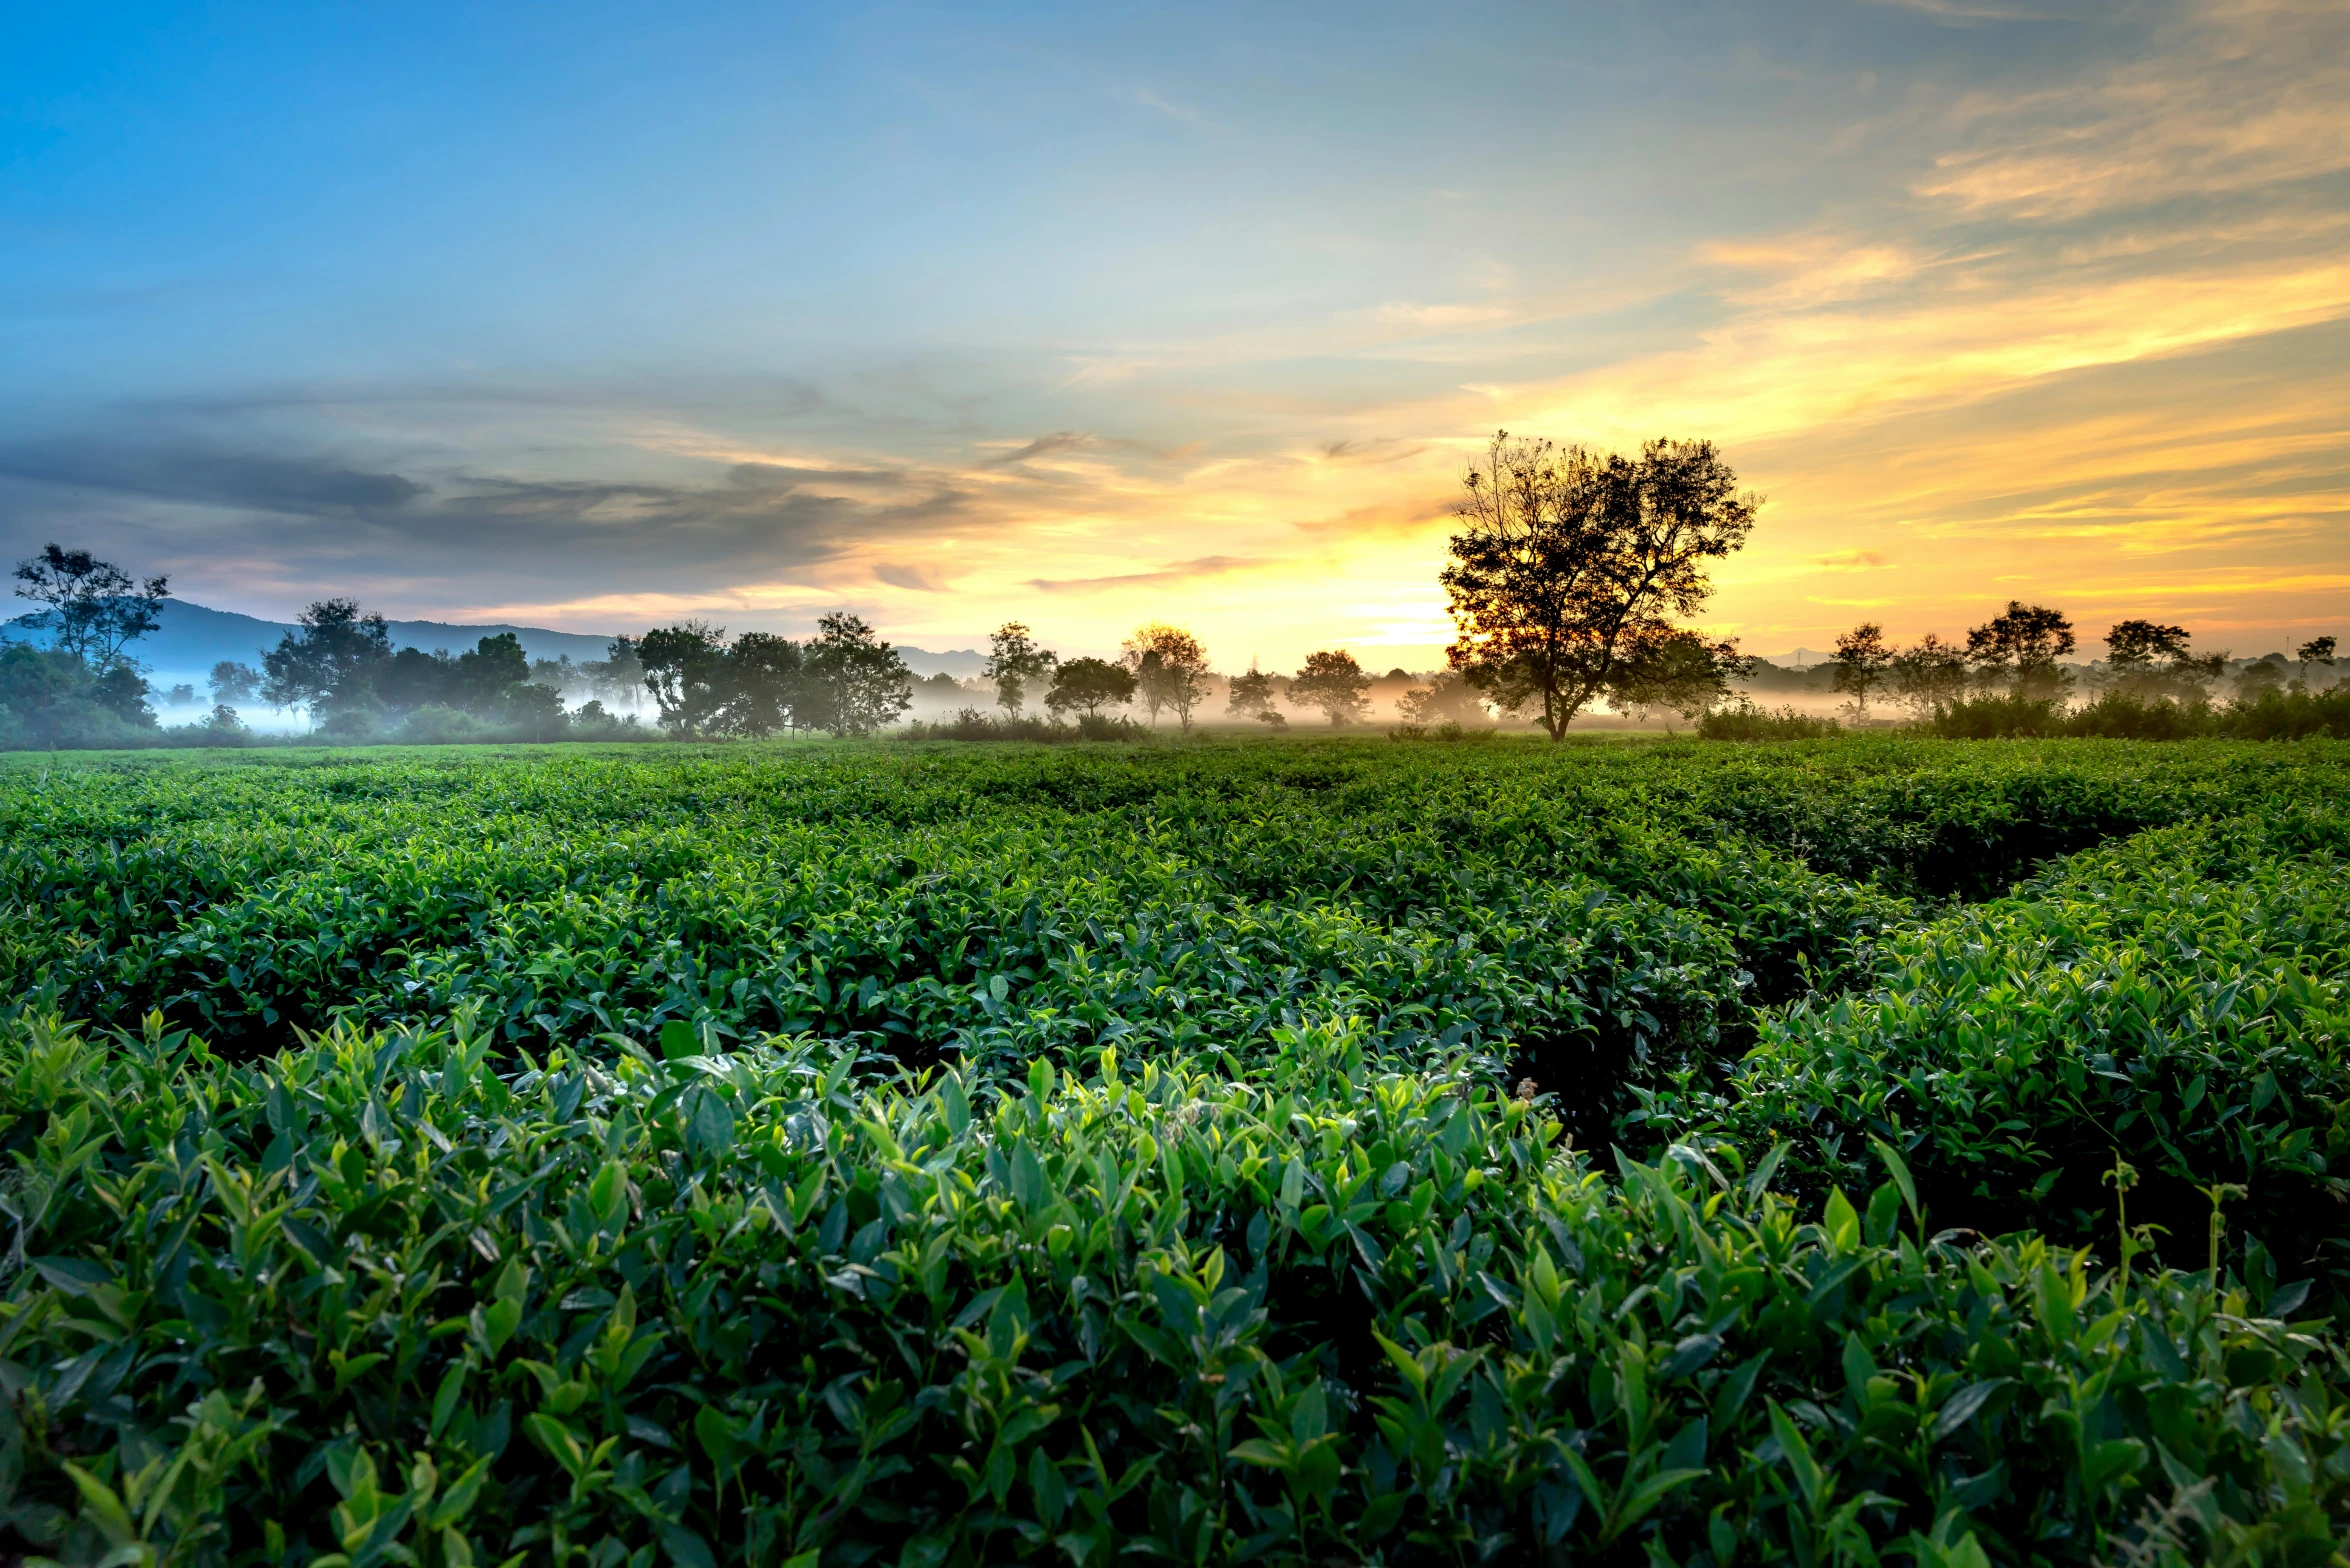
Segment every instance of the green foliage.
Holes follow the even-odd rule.
[[[1673,742],[966,747],[853,744],[384,753],[256,752],[0,764],[0,1126],[12,1240],[0,1296],[0,1546],[69,1562],[387,1564],[1329,1563],[2325,1563],[2350,1525],[2350,1420],[2338,1302],[2350,969],[2343,747],[2075,740],[1968,744],[1873,734],[1752,748]]]
[[[28,1260],[4,1300],[12,1529],[33,1545],[80,1561],[135,1548],[176,1561],[617,1561],[644,1550],[678,1563],[897,1560],[1427,1561],[1640,1551],[1675,1562],[1870,1560],[1882,1548],[2086,1562],[2150,1534],[2150,1512],[2194,1545],[2325,1552],[2346,1488],[2341,1355],[2258,1291],[2174,1273],[2116,1277],[2040,1242],[1921,1241],[1890,1178],[1861,1210],[1835,1192],[1812,1223],[1727,1152],[1680,1148],[1602,1180],[1535,1107],[1484,1090],[1445,1062],[1379,1063],[1344,1021],[1285,1029],[1242,1078],[1213,1055],[1055,1073],[977,1095],[963,1078],[861,1086],[855,1058],[792,1040],[655,1057],[632,1045],[501,1065],[468,1023],[378,1035],[345,1029],[239,1068],[157,1021],[109,1043],[20,1016],[0,1046],[14,1149],[37,1179],[14,1198]]]
[[[1842,727],[1835,719],[1805,715],[1791,706],[1772,711],[1758,707],[1749,699],[1742,699],[1733,707],[1707,710],[1698,718],[1697,735],[1708,740],[1748,741],[1814,739],[1838,733]]]

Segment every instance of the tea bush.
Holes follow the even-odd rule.
[[[2346,751],[2328,744],[1942,743],[1855,735],[1747,749],[1688,742],[1400,747],[1364,740],[1109,748],[873,745],[253,754],[0,765],[0,1125],[14,1238],[0,1275],[0,1522],[17,1548],[71,1562],[960,1564],[1003,1561],[2063,1563],[2328,1562],[2350,1518],[2338,1294]]]
[[[2324,1557],[2350,1472],[2339,1346],[2289,1318],[2293,1293],[2102,1269],[2033,1239],[1966,1248],[1919,1231],[1898,1164],[1859,1209],[1835,1195],[1811,1224],[1734,1161],[1683,1147],[1603,1181],[1541,1114],[1442,1062],[1377,1063],[1345,1025],[1283,1030],[1251,1078],[1199,1057],[1066,1076],[1039,1059],[1024,1087],[975,1101],[962,1078],[862,1087],[855,1057],[792,1041],[706,1055],[681,1025],[664,1060],[625,1043],[500,1074],[486,1034],[337,1032],[240,1068],[160,1023],[109,1046],[20,1017],[1,1059],[23,1164],[50,1174],[16,1195],[26,1259],[6,1306],[13,1529],[30,1543],[90,1562],[109,1550],[250,1561],[654,1561],[1322,1560],[1627,1557],[1698,1563],[1846,1559],[1903,1539],[1920,1561],[2080,1560],[2128,1543],[2283,1561]]]

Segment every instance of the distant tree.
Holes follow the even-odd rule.
[[[2014,698],[2041,700],[2061,695],[2067,680],[2056,659],[2075,650],[2075,638],[2071,622],[2057,610],[2011,600],[2002,615],[1969,631],[1966,654],[1985,687],[2006,686]]]
[[[637,707],[645,690],[645,673],[639,656],[637,639],[621,636],[609,642],[606,660],[585,662],[579,667],[595,695]]]
[[[727,654],[724,702],[719,717],[726,733],[759,737],[794,724],[803,703],[803,653],[799,644],[781,636],[753,632],[738,637]]]
[[[459,656],[454,671],[463,706],[478,715],[495,716],[509,705],[517,688],[529,683],[531,667],[515,633],[507,632],[480,638],[475,648]]]
[[[1228,688],[1227,714],[1264,722],[1267,713],[1276,713],[1273,675],[1260,670],[1253,659],[1249,671],[1231,678]]]
[[[1484,691],[1456,672],[1446,671],[1433,675],[1427,684],[1407,690],[1398,701],[1399,712],[1406,723],[1428,726],[1449,723],[1466,726],[1491,724]]]
[[[223,660],[213,665],[207,680],[208,689],[217,704],[238,704],[252,701],[258,693],[263,678],[261,672],[239,661]]]
[[[141,584],[116,565],[97,559],[87,550],[65,550],[52,541],[37,554],[16,563],[17,596],[49,607],[31,620],[32,628],[50,633],[53,648],[79,658],[94,671],[103,671],[124,660],[125,646],[160,625],[159,605],[168,595],[167,577],[158,574]]]
[[[990,635],[991,650],[982,670],[983,676],[995,683],[998,704],[1013,718],[1019,718],[1029,685],[1048,676],[1058,662],[1057,655],[1037,645],[1025,623],[1006,622]]]
[[[168,705],[175,707],[183,707],[193,704],[196,699],[196,689],[193,684],[182,683],[173,685],[166,693],[165,700]]]
[[[1313,652],[1290,684],[1290,701],[1300,706],[1321,708],[1333,728],[1359,721],[1369,708],[1368,693],[1372,680],[1351,653],[1343,649]]]
[[[1610,686],[1620,665],[1673,630],[1672,617],[1693,615],[1712,594],[1706,564],[1744,546],[1762,500],[1736,488],[1736,478],[1709,441],[1651,441],[1636,458],[1512,439],[1497,433],[1481,468],[1470,467],[1442,581],[1458,632],[1448,660],[1508,713],[1536,704],[1548,735],[1562,740],[1573,717]]]
[[[586,664],[574,664],[567,653],[551,659],[532,657],[529,667],[530,683],[546,687],[567,698],[576,692],[592,694],[597,687],[588,675]]]
[[[2189,633],[2182,627],[2135,618],[2112,625],[2105,639],[2109,654],[2100,678],[2105,686],[2144,699],[2166,699],[2183,702],[2199,701],[2208,695],[2208,684],[2219,676],[2226,664],[2225,654],[2198,656],[2191,651]]]
[[[1746,673],[1751,662],[1740,658],[1735,642],[1710,642],[1692,631],[1676,630],[1643,640],[1618,667],[1607,688],[1611,704],[1643,713],[1661,707],[1693,722],[1730,694],[1730,682]]]
[[[1945,643],[1935,633],[1927,633],[1918,644],[1895,655],[1891,667],[1894,689],[1902,703],[1922,718],[1965,697],[1970,679],[1966,652],[1953,644]]]
[[[2270,693],[2281,689],[2284,684],[2284,671],[2281,663],[2260,660],[2251,662],[2239,672],[2234,683],[2233,695],[2238,702],[2256,702]]]
[[[1409,682],[1413,678],[1411,673],[1399,666],[1391,668],[1382,679],[1389,681]]]
[[[1884,640],[1881,624],[1865,622],[1837,639],[1835,646],[1835,689],[1852,695],[1855,717],[1865,718],[1870,694],[1892,681],[1895,650]]]
[[[708,728],[726,701],[727,642],[724,629],[696,619],[649,632],[632,647],[642,670],[644,687],[654,698],[662,727],[681,739],[699,735]]]
[[[264,654],[264,682],[260,694],[276,708],[304,708],[314,720],[334,712],[353,711],[374,704],[373,677],[391,655],[388,631],[380,613],[363,613],[355,599],[338,598],[314,603],[301,613],[297,629],[284,634],[275,648]]]
[[[1120,707],[1134,700],[1138,680],[1132,669],[1094,657],[1080,657],[1060,663],[1054,671],[1044,704],[1056,717],[1080,710],[1087,716],[1096,716],[1103,707]]]
[[[545,741],[561,738],[571,727],[563,707],[561,695],[554,687],[530,681],[512,683],[500,692],[495,710],[486,715],[515,738]]]
[[[911,690],[917,706],[936,711],[948,711],[962,705],[966,693],[961,684],[950,675],[942,671],[914,682]]]
[[[2320,666],[2330,668],[2334,665],[2337,643],[2332,635],[2312,639],[2295,649],[2295,658],[2300,667],[2301,681],[2306,686],[2314,669]]]
[[[382,706],[392,714],[406,715],[428,705],[441,705],[456,710],[466,706],[456,659],[444,650],[428,651],[405,645],[376,667],[371,679],[373,692]]]
[[[1181,628],[1157,622],[1144,624],[1122,646],[1121,662],[1136,674],[1139,693],[1154,726],[1162,708],[1176,712],[1183,732],[1191,727],[1193,710],[1205,694],[1205,678],[1209,671],[1208,659],[1197,637]]]
[[[821,725],[837,735],[865,735],[898,719],[911,705],[911,676],[900,655],[859,616],[838,612],[819,618],[819,634],[802,653],[807,688],[823,705]]]

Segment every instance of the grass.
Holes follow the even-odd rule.
[[[21,1548],[71,1561],[544,1563],[1417,1562],[2328,1561],[2350,1516],[2339,1292],[2345,746],[1844,737],[1795,743],[1429,746],[1309,739],[1144,746],[577,747],[14,760],[0,768],[1,1133],[16,1237],[0,1302],[0,1509]]]

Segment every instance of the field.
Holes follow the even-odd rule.
[[[2327,1563],[2350,1536],[2350,1362],[2338,1327],[2350,1238],[2350,744],[1947,742],[1873,735],[1796,744],[1252,742],[1036,748],[870,744],[9,759],[0,769],[0,1123],[13,1242],[0,1291],[0,1517],[17,1548],[71,1561],[369,1564],[1354,1563]]]

